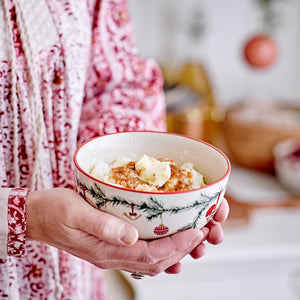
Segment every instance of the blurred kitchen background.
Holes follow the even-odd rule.
[[[247,300],[254,299],[291,300],[300,299],[300,6],[300,0],[128,0],[132,20],[141,56],[154,58],[160,65],[164,77],[169,131],[181,133],[207,141],[222,149],[229,157],[232,163],[232,172],[228,187],[227,198],[231,207],[230,215],[224,226],[225,237],[223,243],[217,246],[207,245],[206,256],[196,261],[188,257],[183,260],[183,271],[178,275],[162,275],[137,281],[130,278],[128,274],[111,271],[106,273],[112,288],[110,288],[111,299],[124,300],[200,299]]]

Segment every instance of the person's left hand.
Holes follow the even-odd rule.
[[[223,241],[224,235],[222,227],[220,223],[225,222],[229,214],[229,207],[228,202],[224,197],[219,208],[213,218],[202,230],[206,235],[207,242],[215,245],[219,244]],[[205,244],[202,242],[196,247],[192,250],[190,254],[192,258],[197,259],[202,257],[205,253]],[[179,262],[165,270],[166,273],[171,274],[176,274],[180,272],[182,267],[181,263]]]

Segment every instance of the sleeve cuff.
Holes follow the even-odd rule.
[[[7,217],[8,224],[7,243],[7,255],[10,256],[20,257],[24,256],[25,252],[26,230],[26,219],[25,212],[26,214],[25,207],[26,199],[29,189],[25,188],[15,188],[11,189],[8,197],[8,203],[7,208],[8,206]]]
[[[8,226],[8,200],[9,194],[11,190],[10,188],[1,188],[0,191],[0,257],[6,257],[7,255],[7,246]]]

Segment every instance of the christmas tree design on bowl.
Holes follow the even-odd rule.
[[[219,149],[205,142],[177,134],[157,132],[125,132],[102,136],[89,141],[78,148],[74,156],[76,184],[77,190],[85,200],[98,209],[112,214],[132,224],[138,229],[140,238],[145,239],[156,239],[191,228],[200,228],[210,221],[220,204],[225,192],[231,168],[229,160]],[[94,179],[89,173],[90,168],[99,160],[109,163],[113,162],[116,158],[130,155],[136,158],[141,157],[144,153],[153,157],[166,157],[174,159],[177,163],[192,162],[197,170],[203,174],[206,182],[206,186],[186,191],[165,193],[137,191],[127,189]]]

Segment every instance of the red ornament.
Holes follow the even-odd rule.
[[[215,204],[213,204],[208,210],[206,214],[206,217],[207,221],[210,221],[213,217],[217,210],[217,205]]]
[[[169,229],[166,225],[165,227],[164,224],[160,224],[159,226],[155,227],[154,232],[156,235],[163,235],[167,233],[168,233]]]
[[[274,63],[277,58],[278,54],[278,49],[277,45],[273,39],[269,36],[264,34],[258,34],[249,39],[244,48],[244,56],[249,65],[255,68],[266,68],[270,66]]]
[[[164,226],[163,221],[163,212],[161,212],[161,224],[159,226],[155,227],[154,232],[157,235],[163,235],[168,233],[169,229],[167,226]]]
[[[206,214],[206,217],[208,223],[213,217],[217,210],[218,205],[220,198],[222,192],[220,191],[218,196],[216,204],[213,204],[208,210]]]

